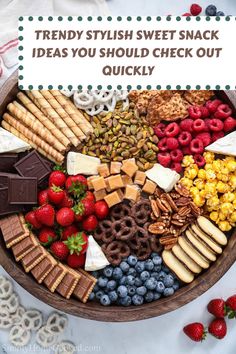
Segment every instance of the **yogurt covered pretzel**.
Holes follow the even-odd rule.
[[[28,344],[31,338],[31,332],[25,329],[19,325],[16,325],[12,327],[9,334],[9,342],[17,347],[22,347]]]

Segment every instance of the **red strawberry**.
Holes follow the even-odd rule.
[[[84,254],[76,255],[78,254],[70,254],[67,258],[67,264],[72,268],[76,268],[83,267],[85,263],[86,255]]]
[[[48,189],[44,190],[43,190],[38,193],[38,203],[40,206],[48,203],[49,202],[48,195]]]
[[[77,254],[82,254],[86,252],[88,245],[88,239],[87,235],[83,232],[80,232],[76,234],[71,236],[66,240],[68,241],[64,241],[65,245],[68,247],[70,254],[76,253]]]
[[[61,239],[64,241],[66,241],[68,238],[69,237],[79,232],[79,230],[76,225],[72,224],[72,225],[65,227],[63,231],[62,230]]]
[[[46,204],[38,208],[35,212],[37,220],[42,224],[50,227],[53,226],[55,218],[55,211],[53,207],[49,204]]]
[[[87,189],[87,181],[85,177],[81,175],[77,175],[75,176],[69,176],[66,181],[65,186],[69,193],[70,193],[76,197],[80,197],[84,195]]]
[[[34,210],[29,212],[25,215],[25,220],[29,226],[34,228],[36,229],[40,229],[42,226],[42,224],[37,220],[35,211]]]
[[[81,202],[79,203],[72,208],[73,212],[74,210],[75,216],[75,221],[80,222],[84,219],[84,215],[85,209],[84,205]]]
[[[69,226],[73,223],[75,219],[75,215],[73,210],[70,208],[64,207],[57,211],[56,218],[58,224],[64,227]]]
[[[91,215],[89,216],[83,220],[82,226],[85,231],[92,231],[96,229],[98,224],[98,221],[95,215]]]
[[[214,319],[210,324],[208,328],[208,332],[218,339],[222,339],[226,336],[227,332],[227,327],[226,323],[224,319]]]
[[[70,197],[67,191],[64,191],[64,195],[63,199],[59,205],[60,208],[65,207],[72,208],[74,204],[74,200]]]
[[[50,248],[50,249],[53,255],[60,260],[65,260],[67,257],[69,253],[69,250],[65,243],[61,241],[57,241],[53,243],[52,244]]]
[[[57,236],[54,230],[50,228],[46,227],[42,228],[44,229],[41,229],[38,237],[41,244],[43,244],[45,246],[49,246],[52,242],[56,240]]]
[[[48,197],[50,202],[57,205],[61,203],[64,198],[65,194],[64,192],[61,188],[54,185],[50,187],[48,191]]]
[[[191,339],[194,341],[199,342],[205,339],[206,337],[206,333],[204,329],[204,327],[202,323],[198,323],[196,322],[186,325],[183,329],[184,333]]]
[[[94,194],[90,191],[87,191],[85,194],[84,198],[82,199],[87,199],[92,201],[95,202],[95,198]]]
[[[109,208],[107,204],[104,200],[100,200],[102,201],[97,201],[95,204],[94,209],[95,207],[95,213],[98,219],[101,220],[105,219],[108,216],[109,212]]]
[[[236,318],[236,294],[232,296],[227,299],[226,302],[228,316],[230,319],[235,318]]]
[[[226,310],[225,301],[222,299],[214,299],[210,301],[207,307],[208,311],[216,317],[219,318],[224,318],[224,317],[226,314]]]
[[[52,172],[49,177],[49,186],[54,186],[52,185],[59,187],[63,187],[65,185],[66,179],[66,174],[61,171],[57,170]]]
[[[87,216],[88,216],[93,214],[95,210],[95,205],[94,201],[92,201],[88,199],[85,199],[81,200],[81,203],[84,207],[84,214],[82,215]]]

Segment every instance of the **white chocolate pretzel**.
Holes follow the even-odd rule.
[[[47,321],[46,326],[47,329],[51,334],[56,335],[62,333],[65,329],[67,325],[68,321],[66,316],[61,315],[58,313],[52,313],[49,317]]]
[[[16,325],[12,327],[9,334],[9,342],[17,347],[22,347],[28,344],[31,338],[31,332],[23,328],[19,325]]]
[[[42,313],[40,311],[36,310],[27,310],[23,315],[21,325],[24,328],[28,330],[31,330],[35,331],[39,329],[42,325],[43,321]]]
[[[48,331],[46,326],[42,326],[36,333],[36,341],[40,346],[44,348],[48,348],[56,344],[58,338],[57,336],[53,334]]]

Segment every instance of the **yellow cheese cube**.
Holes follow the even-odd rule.
[[[144,185],[146,178],[146,176],[145,172],[139,171],[137,171],[135,175],[134,183],[140,185]]]
[[[105,177],[98,177],[92,180],[92,182],[93,186],[95,191],[98,191],[106,188],[106,184],[104,178]]]
[[[147,193],[149,194],[153,194],[155,191],[157,185],[152,181],[148,180],[146,180],[146,182],[144,186],[143,187],[142,191]]]

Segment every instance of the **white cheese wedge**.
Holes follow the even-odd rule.
[[[104,268],[108,265],[110,264],[103,252],[101,248],[91,235],[88,238],[88,246],[86,254],[85,270],[88,271],[92,271],[99,270]]]
[[[11,133],[6,130],[2,128],[0,128],[0,153],[7,153],[5,152],[18,153],[23,152],[27,150],[31,149],[31,146]]]
[[[67,171],[69,175],[83,174],[86,175],[97,175],[98,173],[98,167],[101,163],[100,159],[95,157],[88,156],[80,153],[73,152],[69,152],[67,156]]]
[[[219,139],[205,148],[208,151],[215,153],[226,155],[236,156],[236,131],[235,131],[231,133],[222,138]]]
[[[168,168],[166,168],[161,165],[157,163],[152,168],[146,172],[147,177],[154,182],[166,192],[167,192],[171,191],[180,178],[180,175],[176,172]]]

